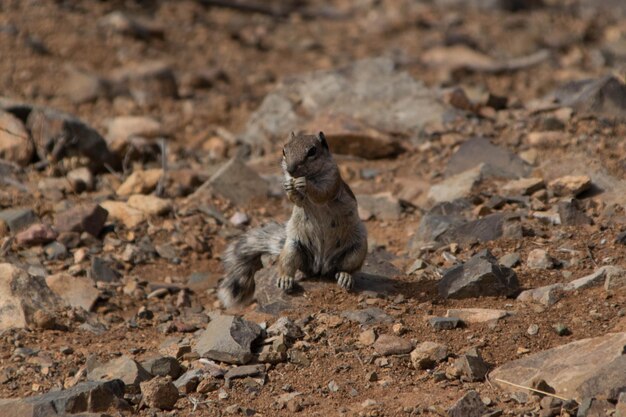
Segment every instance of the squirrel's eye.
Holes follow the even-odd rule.
[[[316,155],[317,149],[316,147],[312,147],[311,150],[310,148],[307,154],[307,157],[312,157]]]

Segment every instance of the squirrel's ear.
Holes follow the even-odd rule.
[[[318,135],[318,139],[319,139],[323,147],[328,150],[329,149],[324,133],[320,131]]]

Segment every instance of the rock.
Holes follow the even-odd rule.
[[[92,203],[84,203],[57,214],[55,220],[55,228],[60,232],[75,232],[79,233],[86,232],[95,237],[99,235],[109,215],[108,211],[98,204]]]
[[[49,108],[34,108],[28,116],[26,125],[31,133],[39,155],[49,156],[54,160],[75,155],[87,157],[95,169],[102,169],[106,166],[116,169],[121,166],[121,161],[110,152],[105,141],[98,132],[75,117]],[[56,154],[50,154],[58,148],[63,152]]]
[[[157,408],[163,410],[172,410],[179,397],[179,392],[175,385],[171,382],[171,378],[167,377],[158,376],[148,381],[140,382],[140,387],[143,401],[150,407]]]
[[[510,253],[512,254],[507,254],[501,257],[498,261],[498,263],[508,268],[512,268],[521,264],[521,256],[517,253]]]
[[[548,187],[556,196],[569,196],[574,197],[590,188],[592,183],[590,177],[586,175],[575,176],[571,175],[567,175],[556,179],[549,182]]]
[[[487,410],[479,395],[475,390],[469,391],[452,406],[448,411],[448,417],[482,417]]]
[[[560,283],[550,285],[533,289],[523,291],[518,295],[517,300],[524,302],[537,302],[546,306],[550,306],[556,303],[562,296],[566,289],[565,284]]]
[[[359,210],[365,210],[373,215],[378,219],[383,220],[396,220],[400,218],[402,210],[399,200],[397,198],[393,197],[391,193],[387,192],[371,195],[358,195],[357,198]]]
[[[599,337],[580,340],[537,353],[505,364],[491,372],[489,378],[502,389],[510,391],[517,389],[507,384],[499,383],[498,379],[525,386],[531,386],[533,381],[543,379],[561,396],[575,399],[579,402],[586,398],[601,397],[616,401],[619,392],[626,384],[626,358],[623,354],[623,349],[626,344],[626,333],[611,333]]]
[[[427,123],[437,121],[441,122],[446,109],[435,93],[426,88],[423,84],[414,80],[406,72],[397,70],[393,61],[388,58],[377,58],[358,61],[345,68],[313,72],[294,77],[278,85],[271,93],[266,96],[258,109],[252,114],[240,139],[251,146],[256,154],[276,150],[276,139],[284,140],[292,131],[300,130],[307,122],[323,115],[341,115],[349,120],[355,120],[381,132],[401,132],[408,136],[417,135]]]
[[[269,188],[267,183],[253,170],[237,158],[233,158],[219,169],[207,182],[207,186],[218,194],[230,200],[237,205],[242,205],[248,203],[251,199],[265,198],[268,194]]]
[[[141,364],[144,369],[152,375],[157,376],[169,376],[173,379],[178,378],[182,372],[182,369],[175,357],[157,355],[144,360]]]
[[[16,117],[11,113],[0,111],[0,159],[4,159],[22,166],[28,165],[32,159],[34,154],[34,146],[24,125],[21,120]]]
[[[449,228],[440,235],[437,240],[444,243],[472,244],[476,242],[488,242],[501,238],[505,233],[508,217],[507,213],[493,213],[478,219]]]
[[[147,216],[141,211],[131,207],[126,203],[117,201],[107,200],[100,205],[108,212],[111,219],[121,222],[127,229],[133,229],[145,221]]]
[[[440,296],[447,298],[453,298],[457,299],[486,296],[511,296],[519,290],[519,283],[516,275],[513,270],[497,264],[497,260],[493,256],[488,250],[484,250],[475,255],[464,264],[456,266],[445,272],[443,278],[439,281],[438,288]]]
[[[100,295],[99,291],[95,288],[93,280],[85,277],[75,276],[75,277],[65,273],[60,273],[48,276],[44,279],[49,288],[67,304],[73,307],[79,307],[89,311],[92,309]]]
[[[61,302],[48,287],[42,277],[38,277],[30,276],[27,272],[8,263],[0,263],[0,331],[12,328],[24,328],[35,323],[35,318],[34,316],[37,311],[54,311],[61,308]]]
[[[370,346],[373,345],[376,340],[376,334],[374,330],[373,329],[369,329],[360,333],[359,337],[359,341],[362,345],[366,346]]]
[[[224,376],[227,386],[233,379],[241,379],[249,377],[254,377],[265,376],[265,365],[245,365],[231,368]]]
[[[530,172],[530,167],[520,158],[508,150],[495,146],[488,139],[477,137],[464,142],[450,159],[446,167],[445,173],[447,177],[458,174],[481,164],[485,164],[485,170],[490,172],[492,176],[515,179],[516,178],[524,177]]]
[[[286,317],[281,317],[267,329],[267,335],[272,336],[282,335],[288,338],[293,340],[298,339],[304,336],[304,334],[299,326],[290,319]]]
[[[505,310],[501,310],[477,308],[462,308],[460,309],[451,309],[447,310],[446,315],[448,317],[455,317],[466,323],[479,323],[495,321],[499,320],[511,315],[511,312]]]
[[[9,228],[12,233],[16,233],[24,229],[34,223],[38,220],[35,214],[32,209],[28,208],[13,208],[0,211],[0,220],[5,221]]]
[[[558,211],[560,219],[561,224],[565,226],[575,226],[588,225],[592,224],[592,220],[585,213],[580,207],[578,200],[572,199],[568,201],[560,201],[558,204]]]
[[[163,174],[162,169],[149,169],[147,170],[139,170],[135,171],[120,185],[116,191],[118,196],[129,196],[135,194],[148,194],[155,190],[156,187]]]
[[[145,62],[130,64],[113,72],[111,78],[115,85],[116,90],[123,92],[127,91],[138,104],[142,106],[150,106],[158,103],[161,98],[176,98],[178,94],[176,81],[173,70],[167,63],[158,61],[149,61]]]
[[[136,138],[147,139],[153,139],[165,136],[164,130],[160,122],[150,117],[140,116],[118,116],[109,122],[107,127],[108,131],[106,138],[108,144],[111,150],[118,154],[122,154],[126,152],[131,142]]]
[[[89,169],[85,167],[81,167],[69,171],[66,177],[72,188],[76,193],[81,193],[84,191],[93,191],[95,183],[93,175]]]
[[[530,195],[541,189],[545,187],[545,184],[542,178],[521,178],[523,179],[513,180],[508,182],[502,187],[502,191],[507,195]]]
[[[553,94],[554,98],[560,104],[565,107],[570,107],[579,113],[586,115],[593,115],[608,118],[612,118],[623,119],[626,106],[626,86],[617,77],[610,75],[601,78],[595,79],[577,81],[573,81],[556,90]]]
[[[84,382],[66,390],[54,390],[42,395],[18,399],[0,399],[0,407],[3,411],[3,415],[14,417],[50,417],[72,415],[80,413],[95,413],[114,410],[123,411],[128,411],[130,407],[124,400],[124,384],[120,379],[102,382]],[[80,414],[85,416],[88,414]]]
[[[120,274],[109,266],[107,261],[102,258],[96,256],[92,258],[91,273],[91,277],[94,281],[111,282],[115,282],[119,280]]]
[[[328,144],[331,150],[335,154],[350,155],[367,159],[373,159],[392,158],[405,151],[401,144],[389,134],[381,131],[358,119],[341,114],[321,114],[306,124],[304,131],[315,132],[322,126]]]
[[[53,241],[58,237],[58,233],[49,226],[44,224],[38,223],[39,224],[34,224],[16,235],[16,243],[21,246],[35,246],[44,244]]]
[[[626,286],[626,272],[623,268],[612,266],[604,267],[605,273],[606,279],[605,277],[604,287],[606,291],[622,288]]]
[[[389,323],[393,322],[393,318],[388,315],[380,308],[373,307],[359,310],[344,311],[341,316],[349,320],[358,322],[363,325],[369,325],[377,323]]]
[[[411,361],[415,369],[425,370],[435,367],[437,363],[444,361],[448,356],[448,346],[439,343],[431,342],[425,342],[419,343],[411,353],[410,356]]]
[[[139,363],[127,356],[122,356],[103,364],[101,364],[88,371],[87,378],[90,381],[103,381],[115,379],[118,379],[124,382],[124,384],[131,386],[137,386],[142,382],[151,379],[151,376]]]
[[[159,25],[153,22],[149,22],[142,19],[131,17],[120,11],[114,11],[109,13],[98,20],[98,26],[110,32],[132,37],[143,40],[147,40],[151,38],[163,38],[164,34],[164,29]]]
[[[464,198],[469,196],[474,188],[479,184],[483,177],[483,172],[485,168],[485,164],[480,164],[475,167],[451,176],[447,178],[442,182],[432,186],[431,187],[428,194],[428,198],[436,203],[445,202],[450,202],[460,198]]]
[[[35,328],[45,330],[53,330],[59,328],[56,317],[53,313],[47,311],[41,310],[36,310],[33,315],[33,323]]]
[[[250,220],[249,216],[246,214],[242,212],[237,212],[234,214],[229,219],[229,221],[233,226],[238,227],[243,226],[249,224]]]
[[[488,365],[485,363],[477,349],[473,348],[456,359],[453,366],[458,374],[460,374],[462,379],[470,382],[474,382],[483,380],[488,371]]]
[[[461,323],[459,319],[454,317],[432,317],[427,320],[432,328],[437,331],[447,330],[451,330],[458,327]]]
[[[50,243],[44,247],[44,252],[46,255],[47,259],[54,260],[60,260],[65,259],[68,255],[68,251],[66,247],[62,244],[55,241]]]
[[[436,243],[441,243],[446,233],[458,226],[465,224],[467,221],[464,215],[464,211],[469,210],[469,203],[463,200],[459,200],[452,202],[446,202],[437,204],[422,217],[416,232],[409,242],[409,248],[413,250],[419,250],[421,245],[428,245]]]
[[[533,249],[529,254],[527,260],[527,264],[528,268],[537,270],[546,269],[550,269],[555,266],[555,262],[553,258],[548,254],[546,250],[540,249]]]
[[[209,323],[204,331],[199,337],[196,347],[196,351],[203,357],[224,362],[238,364],[246,364],[252,359],[251,344],[260,336],[262,332],[261,328],[256,324],[252,322],[246,321],[241,318],[227,315],[216,315]]]
[[[567,326],[561,323],[558,323],[553,326],[553,327],[558,336],[564,336],[571,335],[571,332]]]
[[[571,281],[564,286],[565,291],[581,290],[604,284],[608,275],[618,275],[623,273],[623,269],[622,271],[621,268],[610,266],[606,266],[599,268],[591,274]]]
[[[70,99],[73,103],[78,104],[95,101],[101,97],[107,97],[110,93],[110,86],[108,82],[94,74],[72,67],[68,67],[65,76],[64,80],[60,87],[60,93],[64,96]]]
[[[373,346],[376,352],[382,356],[397,355],[407,354],[412,351],[413,347],[411,342],[398,336],[384,334],[379,336]]]
[[[189,394],[195,392],[198,385],[204,376],[205,375],[205,371],[198,369],[194,369],[187,371],[178,378],[174,383],[174,384],[179,391],[184,394]]]
[[[163,215],[171,211],[173,207],[171,201],[150,195],[135,194],[130,196],[127,202],[129,207],[140,210],[147,215],[155,216],[156,215]]]

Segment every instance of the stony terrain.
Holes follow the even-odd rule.
[[[221,416],[225,415],[388,416],[626,416],[626,212],[626,141],[626,7],[621,0],[407,0],[143,1],[7,1],[0,2],[0,408],[8,416]],[[303,280],[294,295],[278,292],[272,258],[257,275],[256,302],[238,310],[224,310],[214,290],[222,275],[221,254],[229,241],[251,227],[288,218],[291,208],[283,193],[279,167],[281,148],[291,131],[324,131],[344,177],[356,194],[369,235],[369,255],[352,294],[325,280]]]

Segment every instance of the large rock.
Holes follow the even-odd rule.
[[[616,77],[611,75],[608,75],[598,79],[590,79],[570,82],[557,90],[553,93],[553,97],[557,103],[567,107],[571,107],[582,115],[592,115],[610,118],[624,119],[626,107],[626,85]]]
[[[494,145],[487,139],[477,137],[464,142],[450,159],[446,167],[445,172],[446,176],[452,176],[472,168],[480,164],[485,164],[485,170],[489,172],[490,176],[494,176],[513,179],[526,176],[530,171],[530,166],[525,163],[522,159],[515,154],[507,150]]]
[[[346,68],[309,73],[286,80],[265,98],[258,109],[251,116],[241,137],[242,141],[250,144],[255,152],[272,151],[284,141],[292,131],[297,131],[309,121],[323,114],[338,114],[367,124],[378,131],[400,133],[407,135],[413,135],[419,133],[427,123],[435,121],[441,122],[446,109],[433,92],[405,72],[396,70],[394,62],[386,57],[359,61]]]
[[[252,199],[266,197],[268,193],[269,187],[266,181],[260,177],[257,173],[237,158],[233,158],[219,169],[207,182],[207,186],[216,193],[230,200],[237,205],[246,204]]]
[[[117,195],[122,196],[129,196],[135,194],[146,194],[154,191],[157,186],[159,181],[163,175],[163,170],[159,169],[150,169],[146,170],[139,170],[135,171],[120,185],[116,191]]]
[[[432,186],[431,187],[428,193],[428,198],[436,203],[446,202],[450,202],[460,198],[464,198],[469,196],[475,186],[479,184],[483,176],[484,164],[482,164],[463,172],[453,175],[441,182]]]
[[[0,399],[0,408],[4,417],[46,417],[65,416],[80,413],[94,413],[115,410],[123,411],[131,409],[124,399],[124,383],[118,379],[102,382],[84,382],[66,390],[54,391],[41,395],[18,399]]]
[[[37,217],[31,208],[12,208],[0,211],[0,220],[4,221],[8,226],[12,233],[16,233],[34,223],[37,221]]]
[[[452,406],[448,411],[448,417],[481,417],[486,413],[487,409],[477,392],[473,390],[469,391]]]
[[[127,203],[119,201],[114,201],[109,200],[100,204],[109,214],[110,218],[123,224],[126,228],[131,229],[136,227],[146,220],[146,215],[140,210],[130,207]]]
[[[0,331],[10,328],[22,328],[35,324],[35,313],[40,310],[46,312],[53,311],[61,307],[61,301],[49,288],[42,277],[35,277],[31,276],[25,271],[7,263],[2,263],[0,266]]]
[[[438,284],[439,295],[444,298],[452,298],[459,299],[486,296],[511,296],[519,290],[519,284],[516,273],[512,270],[498,264],[496,259],[488,250],[484,250],[475,255],[464,264],[456,266],[445,272],[443,277]]]
[[[624,355],[624,346],[626,346],[626,333],[615,333],[593,338],[580,340],[535,354],[504,364],[490,373],[489,378],[491,382],[508,391],[517,391],[515,387],[498,380],[502,380],[524,386],[531,386],[534,381],[543,380],[561,396],[575,399],[580,403],[583,399],[593,397],[601,397],[616,401],[618,393],[626,387],[626,355]]]
[[[127,356],[122,356],[106,363],[98,365],[87,373],[87,379],[91,381],[106,381],[114,379],[118,379],[124,382],[124,384],[132,386],[137,386],[142,382],[151,379],[152,377],[139,363]]]
[[[36,223],[16,235],[16,243],[21,246],[33,246],[40,245],[51,242],[58,237],[58,233],[49,226],[41,223]]]
[[[108,216],[108,211],[96,203],[85,203],[76,206],[66,211],[56,214],[55,227],[59,232],[75,232],[79,233],[86,232],[97,238],[104,225]]]
[[[75,277],[65,273],[59,273],[45,278],[46,283],[50,289],[66,303],[73,307],[79,307],[89,311],[92,309],[100,294],[98,289],[95,288],[93,280],[85,277],[77,276]]]
[[[103,137],[95,130],[80,120],[70,115],[47,108],[35,108],[29,113],[26,125],[30,131],[39,155],[48,155],[54,159],[58,159],[68,156],[83,156],[89,159],[95,168],[101,169],[107,166],[116,169],[121,166],[120,160],[111,153]]]
[[[171,410],[176,403],[179,397],[179,392],[176,386],[171,381],[170,377],[156,377],[148,381],[141,382],[140,386],[144,401],[148,406],[164,410]]]
[[[196,351],[203,357],[224,362],[236,364],[246,364],[253,358],[251,347],[252,343],[262,334],[262,329],[255,323],[247,321],[239,317],[227,315],[215,315],[205,330],[200,336],[196,345]]]
[[[396,220],[400,218],[402,210],[399,200],[391,195],[393,194],[387,192],[370,195],[358,195],[357,199],[359,207],[359,212],[364,218],[373,215],[378,219],[383,220]],[[364,217],[362,213],[367,213]]]
[[[111,150],[118,154],[123,154],[126,150],[134,138],[152,139],[165,136],[162,124],[158,121],[150,117],[142,116],[120,116],[115,118],[108,123],[108,132],[106,138],[108,144]]]
[[[34,146],[25,127],[21,121],[11,113],[0,111],[0,159],[5,159],[25,167],[31,160],[34,153]]]

